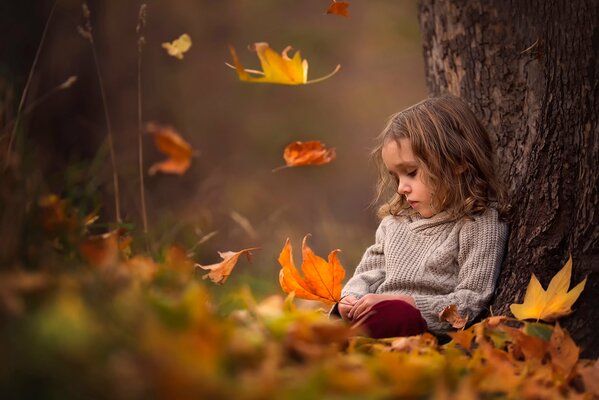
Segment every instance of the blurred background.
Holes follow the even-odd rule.
[[[329,0],[282,1],[278,0],[193,0],[151,1],[147,3],[147,20],[141,68],[143,119],[173,126],[198,152],[185,176],[146,174],[149,166],[165,157],[155,149],[151,136],[144,137],[144,165],[150,236],[153,252],[174,242],[185,248],[199,264],[210,264],[221,260],[216,252],[259,246],[251,264],[241,261],[226,285],[231,289],[248,283],[256,294],[278,292],[278,255],[287,237],[291,238],[299,268],[301,238],[311,232],[310,246],[323,258],[336,247],[349,276],[372,240],[378,222],[372,206],[376,174],[368,156],[389,115],[426,97],[426,91],[416,1],[351,1],[349,18],[325,14]],[[28,95],[28,105],[73,75],[79,77],[75,84],[43,101],[22,122],[24,141],[23,157],[39,171],[39,193],[56,193],[91,211],[100,204],[100,221],[114,222],[111,164],[106,148],[106,123],[90,44],[76,30],[83,22],[80,1],[62,0],[57,3]],[[137,144],[137,26],[140,1],[89,1],[95,42],[114,135],[124,221],[133,223],[135,233],[141,232]],[[3,127],[13,118],[53,1],[40,0],[25,2],[2,2],[0,17],[0,122]],[[341,70],[333,77],[318,84],[299,86],[243,83],[225,63],[230,61],[229,44],[235,47],[244,67],[260,69],[256,54],[247,50],[247,46],[263,40],[279,53],[289,44],[309,61],[309,80],[325,75],[341,63]],[[293,141],[319,140],[336,149],[338,158],[328,165],[282,169],[273,173],[271,169],[285,164],[282,156],[285,146]],[[181,61],[169,56],[160,44],[178,38],[183,33],[189,34],[194,44]],[[143,252],[142,241],[136,240],[133,248]]]

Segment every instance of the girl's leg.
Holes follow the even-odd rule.
[[[418,310],[408,303],[400,300],[387,300],[375,304],[369,312],[361,318],[354,322],[354,326],[359,325],[371,338],[382,338],[402,336],[411,336],[421,334],[425,332],[427,328],[427,324]]]

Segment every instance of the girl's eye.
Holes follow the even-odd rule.
[[[417,170],[413,170],[413,171],[407,173],[407,176],[411,177],[415,177],[417,174]]]

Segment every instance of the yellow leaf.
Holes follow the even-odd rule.
[[[152,165],[149,170],[149,175],[153,175],[159,171],[165,173],[176,174],[181,175],[185,173],[190,166],[193,153],[192,147],[171,127],[159,125],[154,123],[148,123],[146,127],[147,132],[154,136],[155,144],[158,149],[169,157],[167,160]]]
[[[187,34],[182,34],[179,38],[169,43],[169,42],[162,43],[162,47],[165,48],[168,54],[178,59],[183,59],[184,55],[190,48],[192,44],[191,37]]]
[[[584,288],[586,282],[586,278],[575,287],[568,292],[568,288],[570,284],[572,264],[571,255],[563,268],[554,276],[549,285],[547,291],[543,289],[536,276],[532,275],[522,304],[511,304],[510,309],[514,316],[520,320],[529,319],[544,320],[550,322],[555,320],[572,312],[571,307],[577,299]]]
[[[241,81],[260,83],[269,83],[293,85],[306,84],[318,82],[327,79],[335,74],[340,68],[340,64],[329,74],[323,77],[309,81],[308,78],[308,60],[302,60],[298,50],[291,59],[288,54],[292,46],[287,46],[280,55],[270,48],[267,42],[259,42],[254,44],[253,49],[257,54],[261,64],[262,71],[246,69],[241,65],[234,47],[230,46],[230,50],[234,65],[225,64],[230,67],[236,69],[238,76]]]
[[[338,250],[331,251],[328,257],[328,262],[316,255],[306,243],[308,236],[303,239],[302,249],[303,257],[302,270],[305,278],[301,277],[295,266],[292,255],[292,248],[288,238],[283,249],[279,257],[279,262],[282,267],[279,276],[280,284],[284,292],[288,293],[295,292],[296,297],[309,300],[318,300],[328,304],[339,303],[341,296],[341,283],[345,275],[345,271],[337,257]]]
[[[240,255],[245,254],[249,262],[252,250],[256,250],[259,248],[249,248],[236,252],[229,251],[227,252],[219,252],[219,254],[223,260],[222,262],[205,266],[198,264],[194,265],[205,270],[211,270],[208,274],[204,275],[203,279],[210,278],[215,283],[220,284],[224,284],[228,278],[236,264]]]

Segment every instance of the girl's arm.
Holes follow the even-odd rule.
[[[385,278],[385,269],[384,246],[385,239],[390,224],[394,218],[390,216],[384,218],[378,226],[375,236],[375,243],[366,250],[352,277],[346,284],[342,291],[342,296],[352,296],[358,299],[366,294],[375,292]]]
[[[492,209],[471,221],[466,222],[460,232],[459,237],[458,263],[460,267],[457,286],[453,292],[446,295],[436,295],[432,296],[420,295],[413,296],[416,304],[428,324],[428,328],[435,333],[443,333],[451,329],[450,325],[445,321],[441,321],[438,315],[444,308],[452,304],[458,305],[460,315],[469,317],[469,321],[475,319],[487,305],[494,292],[501,264],[508,235],[507,224],[498,220],[496,209]]]

